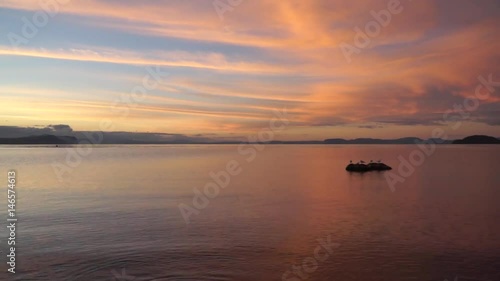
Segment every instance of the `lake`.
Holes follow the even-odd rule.
[[[264,145],[258,147],[231,145],[123,145],[119,146],[99,146],[75,155],[76,147],[0,146],[0,170],[5,196],[0,212],[1,220],[7,225],[7,171],[16,170],[17,198],[16,274],[7,274],[8,233],[4,226],[0,231],[0,279],[5,280],[136,280],[337,280],[341,281],[466,280],[500,280],[500,146],[484,145],[442,145],[416,165],[399,171],[400,157],[407,159],[418,148],[414,145]],[[389,172],[348,173],[345,169],[350,160],[380,160],[395,168]]]

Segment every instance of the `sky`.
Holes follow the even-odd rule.
[[[264,0],[144,0],[1,0],[0,5],[0,127],[50,128],[67,125],[74,131],[99,131],[106,122],[108,131],[147,132],[228,139],[240,139],[269,127],[276,110],[287,113],[287,126],[275,134],[275,140],[319,140],[327,138],[355,138],[359,137],[392,138],[411,136],[430,138],[436,127],[445,130],[450,139],[476,134],[485,134],[500,137],[500,2],[496,0],[443,0],[439,1],[383,0],[294,0],[286,1]]]

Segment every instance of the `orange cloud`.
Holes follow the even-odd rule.
[[[9,58],[41,58],[57,60],[139,66],[154,65],[169,67],[174,76],[148,96],[148,101],[130,115],[137,127],[149,119],[148,126],[167,129],[155,118],[175,120],[175,128],[181,130],[183,121],[190,123],[194,129],[224,129],[245,130],[256,127],[265,122],[268,112],[277,107],[288,106],[293,125],[298,127],[354,124],[368,122],[381,122],[403,124],[432,124],[432,119],[473,93],[478,76],[498,72],[500,42],[497,38],[499,18],[487,11],[495,4],[487,0],[473,6],[465,1],[401,1],[402,13],[392,16],[389,24],[381,28],[380,34],[370,39],[371,43],[354,55],[351,64],[347,61],[340,47],[341,43],[354,44],[356,26],[364,30],[365,25],[374,19],[372,13],[386,8],[389,0],[331,1],[280,1],[266,0],[246,1],[226,14],[221,22],[210,1],[174,1],[164,5],[155,5],[142,1],[124,1],[120,4],[97,0],[72,2],[60,6],[59,14],[75,16],[64,20],[68,23],[93,30],[103,28],[110,32],[119,32],[141,40],[181,40],[179,46],[165,51],[153,44],[144,50],[120,46],[99,46],[99,42],[89,42],[92,46],[40,49],[24,47],[14,50],[4,46],[0,50],[0,55]],[[57,107],[65,107],[101,116],[108,116],[101,111],[105,106],[94,98],[87,104],[76,104],[63,91],[43,94],[55,98],[59,101],[48,107],[45,114],[57,117],[70,112]],[[1,7],[31,11],[42,9],[37,0],[7,0],[0,3]],[[492,107],[500,101],[496,93],[483,103]],[[28,111],[31,105],[25,100],[16,105],[20,112]],[[104,92],[94,89],[94,94],[100,93],[107,98],[121,94],[112,91]],[[20,84],[16,96],[20,100],[27,95]],[[43,109],[37,109],[39,116],[43,115]],[[19,116],[10,110],[10,116]],[[211,51],[202,50],[210,45]],[[190,48],[180,50],[184,44]]]

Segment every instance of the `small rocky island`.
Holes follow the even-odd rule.
[[[369,161],[371,162],[367,164],[363,161],[361,161],[355,164],[351,162],[346,168],[347,171],[352,172],[361,172],[378,171],[382,171],[391,170],[393,169],[389,166],[379,161],[377,162]]]

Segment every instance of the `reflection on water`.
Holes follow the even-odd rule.
[[[479,280],[500,280],[500,212],[498,202],[500,198],[500,146],[442,146],[403,183],[397,185],[394,193],[389,188],[383,173],[350,174],[343,169],[350,160],[382,160],[397,169],[399,155],[408,155],[415,146],[268,146],[250,163],[238,151],[238,146],[104,146],[96,149],[60,183],[49,163],[65,160],[65,149],[33,147],[25,148],[0,147],[0,170],[6,176],[8,169],[17,169],[19,185],[18,272],[13,280],[281,280],[282,274],[313,256],[320,239],[328,239],[340,245],[310,273],[303,271],[289,275],[288,280],[450,280],[457,276],[465,276]],[[238,161],[242,170],[199,214],[191,216],[191,224],[185,223],[178,208],[179,203],[192,204],[194,187],[201,189],[212,180],[208,173],[223,170],[231,159]],[[3,228],[0,233],[2,257],[6,251],[6,232]],[[6,208],[0,208],[0,213],[4,222]],[[3,261],[0,267],[3,275],[7,268]]]

